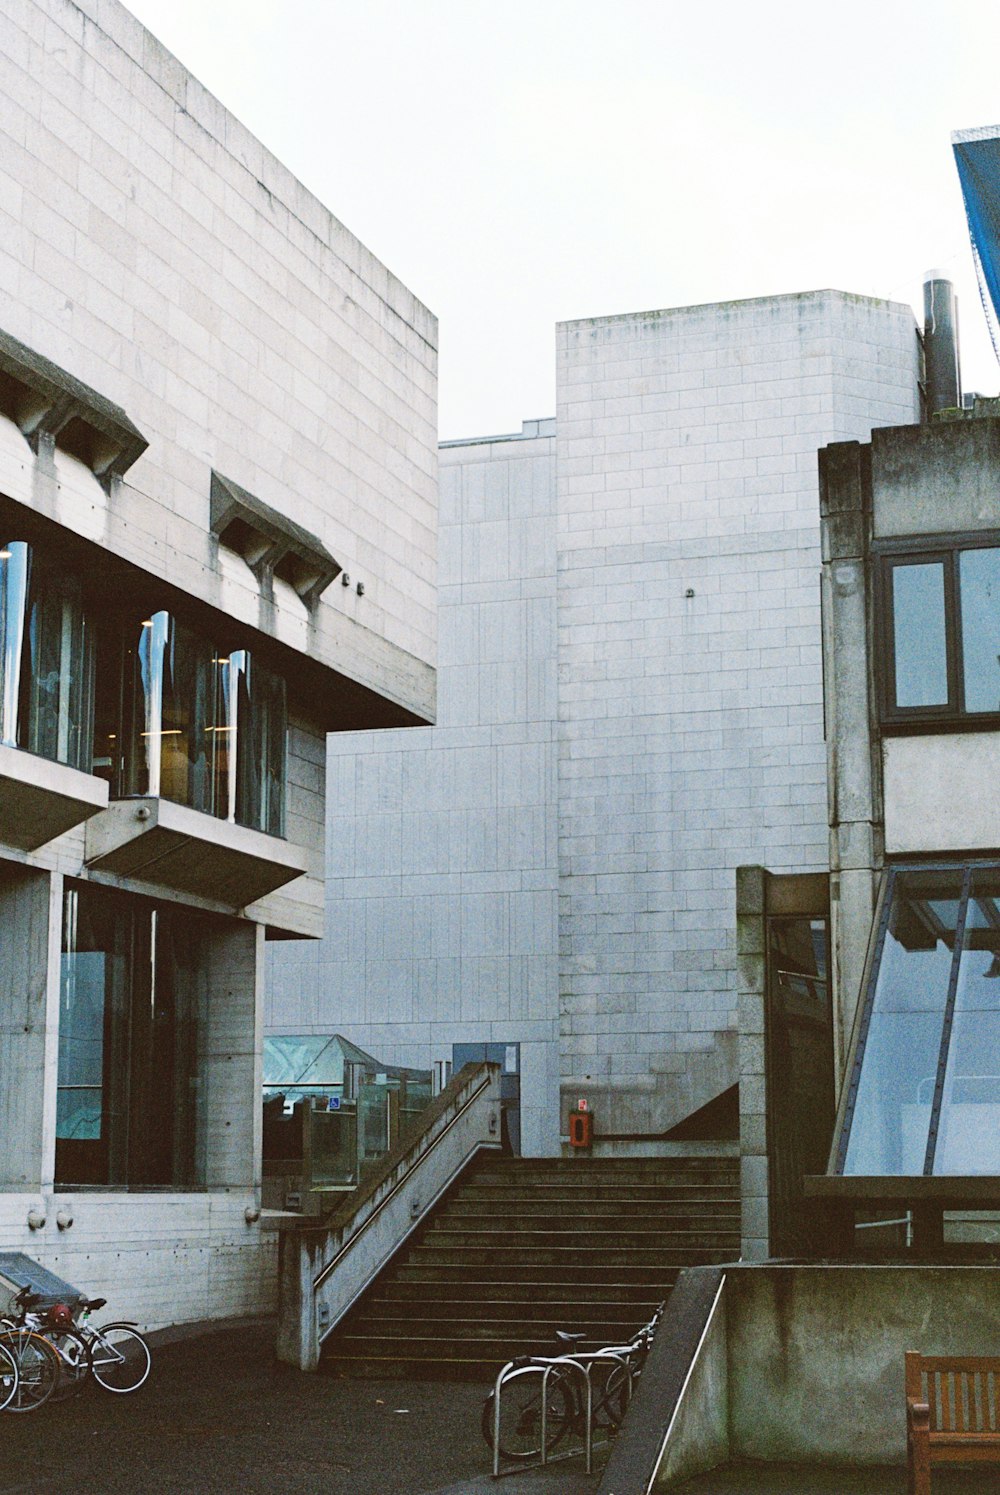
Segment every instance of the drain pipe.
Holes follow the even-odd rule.
[[[961,406],[961,391],[958,338],[957,302],[952,283],[941,270],[931,269],[924,276],[924,346],[926,415],[929,420],[939,411]]]

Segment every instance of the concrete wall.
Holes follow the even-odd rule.
[[[447,444],[441,449],[440,622],[437,728],[333,735],[328,740],[329,795],[326,936],[319,945],[271,948],[267,1025],[274,1032],[342,1032],[386,1062],[428,1066],[458,1042],[521,1042],[522,1144],[526,1153],[551,1153],[558,1148],[557,960],[555,544],[553,422],[527,422],[520,436]]]
[[[726,1297],[729,1352],[729,1429],[733,1459],[874,1464],[905,1460],[903,1356],[906,1349],[931,1354],[994,1355],[1000,1326],[995,1270],[988,1267],[891,1267],[736,1268],[727,1273]]]
[[[759,862],[776,872],[825,868],[827,855],[821,672],[816,448],[834,433],[868,435],[872,426],[912,419],[917,413],[917,343],[910,309],[832,291],[569,323],[558,329],[560,967],[561,1047],[564,1103],[589,1092],[600,1131],[660,1131],[737,1078],[735,1045],[737,978],[733,907],[734,867]]]
[[[724,1279],[697,1348],[667,1434],[664,1451],[653,1478],[651,1489],[668,1488],[704,1470],[727,1462],[730,1454],[728,1366],[729,1352],[726,1316],[726,1292]]]
[[[5,1120],[0,1181],[0,1249],[22,1250],[91,1295],[106,1295],[117,1311],[150,1327],[192,1319],[271,1311],[275,1302],[277,1250],[275,1238],[262,1232],[258,1219],[260,1179],[260,1094],[263,927],[232,919],[213,928],[204,975],[202,1049],[206,1188],[202,1193],[54,1189],[55,1130],[63,876],[0,863],[0,907],[4,914],[0,944],[0,1037],[3,1059],[0,1105]],[[31,1210],[45,1220],[37,1229],[28,1224]]]
[[[53,1192],[63,877],[88,877],[83,825],[26,855],[9,835],[11,816],[0,802],[0,1186],[0,1248],[21,1249],[147,1326],[272,1308],[277,1250],[258,1225],[264,925],[297,933],[319,933],[325,833],[325,727],[346,713],[342,684],[358,683],[353,720],[433,719],[436,636],[436,322],[429,312],[114,0],[15,0],[0,16],[0,271],[0,331],[91,390],[98,405],[120,405],[149,443],[133,466],[104,482],[54,437],[30,445],[14,420],[0,415],[0,507],[15,532],[24,509],[97,548],[86,552],[99,575],[102,554],[132,566],[155,597],[162,581],[186,596],[207,630],[213,615],[257,631],[290,682],[287,837],[304,851],[307,873],[223,925],[204,970],[207,1015],[199,1035],[208,1072],[205,1192]],[[211,532],[210,494],[213,470],[316,538],[353,577],[309,607],[286,582],[264,580]],[[222,905],[128,877],[103,877],[128,891],[211,909]],[[208,864],[218,822],[198,816]]]
[[[440,725],[433,733],[357,734],[331,739],[328,934],[319,950],[276,950],[268,1022],[273,1031],[341,1031],[388,1060],[427,1064],[458,1040],[519,1039],[532,1045],[523,1090],[528,1106],[556,1109],[551,1069],[561,1068],[562,1110],[588,1095],[601,1134],[658,1134],[732,1084],[740,1072],[736,1033],[738,979],[733,894],[736,865],[752,861],[783,872],[827,867],[821,668],[816,448],[822,441],[916,414],[917,338],[908,308],[831,292],[567,323],[558,330],[557,434],[449,444],[442,449]],[[764,1200],[762,1038],[753,1034],[742,1055],[761,1146],[746,1170],[761,1212]],[[528,1144],[554,1147],[558,1122],[552,1113]],[[558,884],[559,944],[553,943]]]
[[[108,495],[75,459],[58,454],[60,489],[48,502],[59,522],[82,524],[97,542],[312,653],[381,689],[392,674],[394,698],[427,717],[433,709],[436,476],[436,323],[432,315],[115,0],[18,0],[0,19],[5,108],[0,128],[3,183],[0,212],[0,277],[3,329],[123,407],[151,443],[118,492]],[[271,615],[249,570],[236,559],[224,570],[207,532],[212,467],[316,534],[366,591],[331,587],[311,620],[288,588]]]
[[[985,402],[986,415],[873,431],[869,447],[847,442],[821,452],[825,615],[824,636],[829,792],[833,991],[839,1026],[838,1058],[844,1062],[862,986],[878,881],[886,856],[992,854],[1000,847],[1000,820],[982,786],[994,782],[1000,770],[1000,732],[954,730],[898,736],[882,734],[880,679],[886,665],[875,626],[873,543],[996,531],[995,495],[1000,481],[1000,420],[994,419],[992,402]]]

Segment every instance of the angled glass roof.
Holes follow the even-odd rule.
[[[295,1088],[312,1086],[334,1088],[342,1086],[346,1063],[359,1065],[363,1073],[384,1075],[391,1078],[424,1079],[429,1078],[429,1072],[396,1065],[387,1065],[339,1034],[327,1035],[274,1035],[264,1038],[263,1083],[267,1089]]]
[[[858,1026],[841,1129],[836,1142],[832,1172],[873,1176],[954,1175],[1000,1175],[1000,865],[973,864],[894,869],[887,873],[882,892],[871,971]]]

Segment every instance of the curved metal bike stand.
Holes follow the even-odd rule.
[[[619,1365],[626,1373],[626,1407],[631,1398],[634,1374],[630,1356],[636,1352],[635,1347],[625,1346],[618,1349],[551,1357],[531,1357],[528,1363],[509,1361],[498,1373],[494,1387],[493,1477],[499,1477],[501,1460],[500,1443],[501,1400],[504,1385],[519,1375],[540,1373],[542,1380],[541,1421],[541,1449],[538,1464],[543,1466],[548,1463],[547,1390],[550,1376],[556,1368],[571,1368],[583,1376],[586,1387],[586,1404],[584,1432],[585,1473],[592,1474],[593,1434],[593,1388],[591,1373],[596,1364]],[[558,1460],[578,1456],[580,1449],[573,1448],[556,1456]],[[519,1463],[517,1468],[538,1467]]]

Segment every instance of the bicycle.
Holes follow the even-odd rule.
[[[36,1410],[48,1400],[55,1390],[60,1375],[60,1360],[57,1352],[48,1339],[31,1329],[2,1323],[0,1327],[0,1348],[5,1358],[0,1364],[0,1401],[6,1410],[13,1413],[21,1413]],[[12,1377],[9,1368],[10,1360],[14,1363],[15,1372]]]
[[[544,1443],[547,1457],[571,1430],[587,1438],[587,1381],[591,1385],[590,1410],[591,1426],[603,1427],[611,1437],[621,1424],[665,1305],[661,1302],[649,1322],[641,1327],[628,1342],[585,1353],[572,1348],[588,1336],[581,1332],[557,1331],[556,1338],[563,1352],[555,1357],[525,1356],[509,1362],[482,1406],[481,1431],[488,1448],[509,1460],[527,1460],[542,1454],[544,1401]],[[499,1393],[499,1436],[497,1440],[497,1398]]]
[[[13,1300],[19,1311],[19,1318],[5,1321],[19,1328],[26,1327],[43,1336],[54,1348],[58,1358],[60,1373],[70,1391],[81,1389],[89,1374],[106,1391],[122,1395],[138,1390],[148,1378],[151,1367],[151,1355],[148,1344],[132,1322],[122,1321],[98,1326],[89,1324],[90,1313],[106,1306],[106,1298],[89,1299],[81,1295],[76,1302],[80,1320],[74,1321],[73,1312],[66,1304],[56,1304],[40,1310],[41,1296],[24,1287]]]
[[[19,1373],[17,1361],[8,1348],[0,1343],[0,1411],[4,1410],[17,1395],[19,1383]]]

